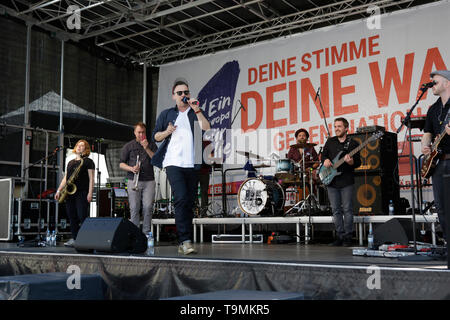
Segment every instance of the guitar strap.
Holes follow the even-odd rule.
[[[441,126],[440,128],[440,132],[444,132],[443,131],[447,123],[449,122],[450,118],[450,107],[448,106],[447,105],[444,109],[444,119],[438,119]]]
[[[351,139],[347,136],[346,141],[344,145],[344,149],[343,150],[347,153]]]

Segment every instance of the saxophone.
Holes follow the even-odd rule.
[[[59,203],[63,203],[68,195],[72,195],[73,194],[77,191],[77,188],[74,182],[77,178],[83,164],[84,160],[85,159],[81,158],[81,162],[77,168],[75,170],[67,181],[61,192],[60,196],[58,200]]]

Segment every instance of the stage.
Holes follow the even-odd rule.
[[[177,253],[177,246],[173,243],[159,243],[155,248],[155,256],[120,254],[82,254],[59,243],[57,247],[20,247],[15,243],[0,243],[0,275],[5,276],[59,272],[66,273],[69,266],[78,266],[82,274],[100,274],[106,285],[105,300],[157,300],[225,290],[245,290],[262,292],[297,293],[309,300],[441,300],[450,298],[450,273],[447,269],[447,260],[439,259],[424,262],[416,261],[401,261],[396,258],[388,258],[353,256],[352,250],[359,247],[331,247],[325,244],[236,244],[198,243],[194,245],[199,252],[194,255],[184,256]],[[252,300],[251,295],[247,295],[247,300]]]

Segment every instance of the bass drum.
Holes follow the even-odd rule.
[[[259,178],[249,178],[242,183],[238,191],[238,202],[239,206],[243,212],[251,216],[260,215],[271,216],[282,215],[285,199],[283,188],[276,182]]]

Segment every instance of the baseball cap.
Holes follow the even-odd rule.
[[[439,70],[432,72],[430,75],[430,77],[433,77],[435,75],[439,75],[445,78],[450,81],[450,71],[448,70]]]

